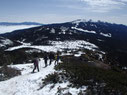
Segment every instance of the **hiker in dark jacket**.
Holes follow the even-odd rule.
[[[52,52],[49,54],[49,58],[50,60],[49,64],[50,66],[52,62],[55,58],[53,53]]]
[[[47,67],[48,55],[45,51],[44,58],[45,67]]]
[[[32,73],[35,73],[33,72],[37,69],[39,73],[39,59],[37,57],[33,60],[34,66],[34,68]]]

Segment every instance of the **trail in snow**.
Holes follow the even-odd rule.
[[[40,72],[35,73],[31,74],[30,72],[32,71],[33,64],[29,64],[23,65],[25,64],[21,65],[18,65],[12,66],[24,71],[22,71],[22,75],[20,76],[18,76],[6,81],[0,82],[0,95],[42,95],[42,93],[38,94],[37,93],[37,89],[39,89],[39,88],[42,84],[42,78],[43,78],[50,73],[52,73],[56,70],[52,69],[54,68],[54,64],[52,64],[52,65],[45,68],[42,67],[44,67],[44,63],[42,59],[40,62],[39,62],[41,66],[40,68]]]
[[[14,65],[10,65],[10,67],[16,68],[20,70],[21,70],[22,75],[18,76],[15,77],[5,81],[1,81],[0,84],[0,95],[58,95],[58,92],[57,94],[59,86],[61,88],[62,88],[66,89],[61,92],[64,94],[59,94],[60,95],[62,95],[69,92],[73,95],[78,95],[78,94],[82,89],[82,91],[86,90],[86,86],[82,87],[77,89],[77,88],[68,87],[68,85],[71,83],[67,82],[60,83],[54,84],[56,85],[52,84],[49,84],[45,86],[41,89],[39,90],[40,86],[41,88],[43,84],[42,83],[42,78],[43,80],[46,76],[47,75],[53,73],[55,71],[54,66],[54,62],[49,66],[45,68],[44,67],[44,61],[42,58],[41,61],[39,63],[40,68],[40,72],[32,73],[31,73],[33,69],[33,65],[32,63],[30,64],[24,64]],[[54,85],[54,87],[52,89],[50,88]]]

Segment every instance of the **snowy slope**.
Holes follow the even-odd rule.
[[[50,51],[56,52],[59,51],[63,51],[65,49],[71,49],[71,50],[75,49],[79,49],[84,48],[84,49],[93,50],[93,51],[99,48],[95,45],[89,42],[81,40],[76,40],[74,41],[49,41],[49,44],[51,45],[46,45],[42,46],[44,45],[37,46],[28,44],[24,44],[20,46],[12,47],[6,50],[7,51],[12,51],[17,49],[26,48],[34,48],[39,49],[43,51],[49,52]]]
[[[13,45],[13,42],[11,40],[7,39],[1,39],[0,42],[0,47],[6,47],[6,45]]]
[[[43,68],[44,66],[44,62],[42,58],[40,62],[40,72],[35,73],[31,74],[30,72],[31,72],[33,68],[33,64],[29,64],[15,65],[11,65],[11,67],[16,68],[21,70],[22,75],[15,77],[9,80],[0,82],[0,95],[57,95],[58,87],[64,88],[65,86],[66,88],[69,83],[69,82],[62,83],[58,84],[55,85],[54,88],[51,89],[51,87],[53,84],[46,85],[45,87],[39,90],[38,90],[42,85],[42,79],[46,77],[45,76],[49,74],[54,72],[55,71],[54,68],[54,64],[51,65],[45,68]],[[69,92],[73,95],[78,95],[76,94],[80,92],[78,91],[85,90],[86,88],[85,86],[79,89],[73,88],[68,88],[61,93],[65,93]]]
[[[70,27],[73,29],[84,32],[89,33],[97,34],[96,33],[95,31],[90,31],[79,28],[75,27]]]

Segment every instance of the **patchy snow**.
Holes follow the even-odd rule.
[[[20,70],[21,70],[21,75],[10,79],[5,81],[1,81],[0,84],[0,95],[58,95],[59,90],[57,89],[61,89],[61,93],[63,94],[69,92],[73,95],[77,95],[80,91],[82,91],[86,90],[86,86],[84,86],[80,88],[77,89],[77,88],[68,87],[69,83],[69,82],[58,83],[54,85],[54,88],[53,86],[52,88],[53,84],[49,84],[45,86],[41,89],[40,88],[42,87],[43,83],[42,78],[43,80],[46,76],[46,75],[56,72],[54,69],[54,64],[50,64],[52,65],[45,67],[47,68],[43,68],[44,66],[44,61],[41,57],[39,62],[40,72],[32,73],[31,72],[33,69],[33,64],[31,63],[27,64],[11,65],[8,67],[16,68]]]
[[[14,26],[0,26],[0,34],[1,34],[14,31],[15,30],[24,29],[38,26],[40,25],[16,25]]]
[[[94,24],[90,24],[90,26],[92,26],[96,28],[98,27]]]
[[[98,60],[103,61],[104,61],[103,58],[103,54],[101,54],[97,53],[99,57],[98,56]]]
[[[72,94],[70,95],[78,95],[79,92],[85,90],[86,90],[86,86],[82,87],[77,89],[77,88],[68,87],[69,83],[70,82],[66,82],[64,83],[59,83],[55,84],[55,86],[52,90],[51,88],[53,85],[54,84],[50,84],[44,87],[45,88],[42,88],[46,90],[41,90],[40,93],[44,93],[44,95],[69,95],[67,94],[68,92]],[[58,91],[59,88],[61,91]],[[38,94],[40,95],[39,92]]]
[[[96,32],[94,31],[83,30],[82,28],[72,27],[71,28],[73,29],[84,32],[88,33],[92,33],[96,34]]]
[[[69,52],[65,53],[62,53],[61,56],[69,55],[73,55],[73,53]]]
[[[72,32],[69,32],[70,35],[72,35]]]
[[[0,40],[4,43],[2,44],[9,45],[14,43],[10,40],[8,39],[7,39],[3,40]]]
[[[97,39],[98,41],[103,42],[105,40]]]
[[[66,32],[64,31],[62,31],[57,34],[66,34]]]
[[[50,32],[51,33],[55,33],[55,29],[53,27]]]
[[[86,54],[83,52],[79,51],[78,53],[74,54],[75,57],[79,57],[83,54]]]
[[[59,34],[66,34],[66,31],[70,28],[62,26],[60,27],[61,31],[60,30]]]
[[[47,36],[43,36],[45,35],[42,36],[37,38],[36,41],[41,41],[43,39],[47,39],[49,37]]]
[[[122,67],[123,70],[127,70],[127,67]]]
[[[33,48],[40,49],[40,50],[48,52],[53,51],[53,52],[62,51],[66,49],[71,49],[71,50],[75,49],[79,49],[84,48],[84,49],[93,50],[93,51],[98,48],[97,46],[93,44],[86,41],[81,40],[77,40],[75,41],[62,41],[64,42],[60,41],[49,41],[49,44],[51,44],[47,46],[39,45],[41,46],[36,46],[22,45],[14,47],[12,47],[6,50],[7,51],[11,51],[22,48]]]
[[[42,27],[37,30],[39,31],[43,30],[43,27]]]
[[[107,37],[112,37],[111,33],[107,33],[107,34],[101,32],[100,35]]]
[[[22,44],[22,45],[29,46],[31,45],[31,43],[27,43],[23,42],[26,40],[24,39],[21,41],[16,41],[18,42]]]
[[[27,53],[31,53],[29,54],[36,52],[37,53],[41,53],[42,51],[38,49],[32,49],[24,51]]]
[[[56,40],[60,40],[60,38],[56,38]]]
[[[64,32],[68,30],[70,28],[62,26],[60,28],[62,32]]]
[[[7,39],[2,39],[0,45],[0,47],[3,47],[7,45],[12,45],[13,43],[11,40]]]

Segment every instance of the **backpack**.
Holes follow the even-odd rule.
[[[36,59],[33,60],[34,64],[38,64],[38,60]]]

